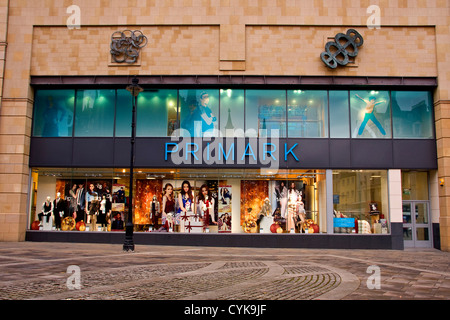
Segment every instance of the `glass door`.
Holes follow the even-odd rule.
[[[429,201],[403,201],[403,233],[404,243],[405,247],[431,247],[431,231],[429,215]]]

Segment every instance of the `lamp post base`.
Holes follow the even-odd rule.
[[[134,252],[135,248],[134,242],[133,239],[133,224],[127,223],[126,225],[126,229],[125,240],[123,246],[123,251],[132,252]]]

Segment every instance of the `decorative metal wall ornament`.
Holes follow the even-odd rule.
[[[358,48],[363,45],[364,39],[357,31],[353,29],[349,29],[346,34],[340,33],[336,34],[334,41],[327,42],[325,46],[325,51],[321,53],[320,57],[323,62],[330,68],[335,69],[339,65],[346,66],[349,62],[349,57],[356,57],[358,53]]]
[[[148,41],[147,37],[139,30],[126,30],[122,31],[117,31],[112,34],[111,39],[110,50],[113,60],[117,63],[127,63],[131,64],[136,62],[139,55],[140,49],[146,46]]]

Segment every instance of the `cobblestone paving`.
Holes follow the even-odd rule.
[[[224,248],[151,246],[137,246],[135,253],[124,253],[119,245],[50,243],[0,243],[0,300],[211,300],[364,300],[433,299],[450,300],[450,253],[434,250],[406,250],[400,251],[378,250],[333,250]],[[67,272],[69,266],[77,266],[80,271],[80,289],[70,290],[68,283],[71,273]],[[372,274],[367,270],[371,265],[380,269],[380,288],[370,289],[368,283]]]

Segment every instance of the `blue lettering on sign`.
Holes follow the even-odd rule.
[[[277,143],[268,143],[254,144],[252,145],[249,141],[242,150],[233,143],[230,144],[225,147],[222,141],[215,144],[207,143],[205,147],[201,151],[201,144],[193,142],[187,142],[185,141],[180,143],[170,142],[165,143],[165,154],[164,158],[166,161],[170,159],[175,162],[174,157],[181,163],[193,159],[199,161],[198,152],[209,162],[211,158],[221,164],[222,158],[226,161],[230,160],[235,161],[235,156],[241,156],[240,160],[244,160],[247,157],[252,157],[254,161],[265,161],[268,159],[273,162],[277,162],[278,155],[281,159],[281,151]],[[284,143],[284,161],[288,161],[288,157],[291,156],[295,161],[300,162],[295,150],[298,145],[297,143],[288,148],[288,143]],[[254,148],[259,149],[259,153],[255,154]],[[178,155],[181,151],[185,156]],[[210,153],[214,151],[214,155]]]
[[[244,160],[245,156],[251,156],[249,155],[253,156],[253,158],[256,162],[256,158],[253,152],[253,148],[252,150],[250,143],[248,143],[245,149],[245,151],[241,159],[242,160]],[[251,153],[247,153],[247,151],[249,148]]]
[[[168,158],[168,154],[170,153],[174,153],[178,151],[178,144],[174,143],[165,143],[165,159],[167,162]],[[169,145],[172,145],[176,147],[176,150],[174,147],[173,149],[169,151],[168,148]]]
[[[293,151],[294,148],[298,145],[297,143],[292,146],[288,151],[287,148],[287,143],[285,143],[285,161],[287,161],[287,157],[290,153],[293,156],[296,161],[300,161],[299,160]]]
[[[219,152],[218,157],[219,160],[221,160],[221,154],[223,154],[225,160],[228,160],[229,155],[230,157],[230,152],[232,152],[232,160],[236,159],[235,158],[234,147],[234,143],[231,144],[230,148],[229,148],[227,153],[225,153],[225,150],[223,148],[222,143],[219,143],[219,149],[222,153]]]
[[[188,160],[188,153],[191,153],[194,157],[197,161],[198,159],[195,153],[198,151],[199,147],[196,143],[187,143],[186,146],[186,160]],[[195,146],[195,150],[190,150],[189,151],[188,146],[191,145]]]
[[[266,159],[266,154],[267,154],[271,157],[276,161],[276,159],[274,155],[273,154],[276,150],[276,145],[272,143],[265,143],[263,147],[263,158],[264,162]],[[273,149],[272,150],[268,150],[266,149],[269,145],[273,147]]]

